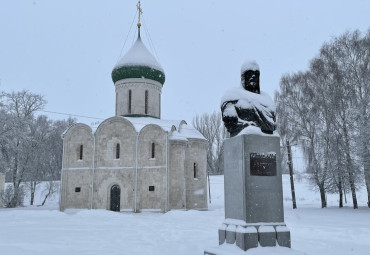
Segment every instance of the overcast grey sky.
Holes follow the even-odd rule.
[[[222,95],[228,88],[240,85],[240,68],[244,60],[252,58],[259,63],[261,71],[261,88],[273,97],[274,91],[278,89],[282,74],[307,69],[310,60],[318,54],[319,49],[324,42],[349,30],[358,29],[363,32],[370,28],[370,1],[353,0],[349,1],[331,0],[241,0],[219,1],[214,0],[158,1],[141,0],[144,22],[142,33],[143,41],[152,52],[145,26],[148,30],[160,62],[165,71],[166,79],[162,92],[162,119],[185,119],[189,124],[196,114],[218,110]],[[95,117],[104,119],[114,115],[115,99],[114,85],[111,79],[111,72],[120,54],[126,38],[129,33],[123,54],[131,47],[136,36],[136,26],[129,32],[136,10],[136,0],[119,0],[102,1],[38,0],[28,1],[0,0],[0,90],[10,91],[26,89],[44,95],[48,102],[45,110]],[[94,123],[93,119],[78,118],[78,121],[89,124]],[[68,116],[52,114],[46,114],[54,119],[62,119]]]

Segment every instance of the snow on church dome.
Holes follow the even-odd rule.
[[[135,44],[131,48],[118,62],[113,69],[112,74],[112,79],[114,83],[121,79],[136,78],[144,78],[154,80],[159,82],[163,85],[165,81],[165,77],[164,70],[155,58],[149,51],[142,42],[139,36]]]

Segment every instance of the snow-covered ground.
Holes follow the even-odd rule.
[[[165,214],[157,213],[119,213],[102,210],[68,210],[64,212],[58,212],[58,197],[46,202],[45,207],[30,206],[14,209],[0,209],[0,254],[8,255],[17,254],[50,254],[54,255],[65,254],[71,255],[100,254],[159,254],[163,255],[176,254],[202,254],[205,249],[218,245],[217,229],[224,220],[223,197],[223,176],[211,176],[211,188],[212,202],[209,207],[209,211],[171,211]],[[289,179],[287,175],[283,177],[285,213],[285,221],[291,231],[293,249],[309,255],[323,254],[328,255],[363,255],[370,254],[370,209],[366,208],[366,193],[364,188],[358,192],[359,210],[352,210],[349,194],[347,207],[341,209],[337,208],[337,195],[328,195],[329,206],[326,210],[320,208],[319,194],[313,191],[305,180],[295,182],[298,209],[294,211],[291,207]],[[247,251],[246,255],[261,254],[294,254],[282,248],[277,248],[258,248]],[[42,201],[40,197],[36,204]]]

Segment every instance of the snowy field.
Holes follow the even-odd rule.
[[[223,197],[223,176],[213,176],[211,180],[211,188],[212,202],[208,211],[171,211],[165,214],[157,213],[119,213],[102,210],[68,210],[64,212],[58,212],[58,197],[46,202],[45,207],[30,206],[14,209],[0,209],[0,255],[27,254],[77,255],[94,254],[159,254],[163,255],[202,254],[205,249],[217,246],[218,242],[217,230],[224,218]],[[366,208],[366,193],[364,188],[358,192],[359,210],[353,210],[347,193],[348,204],[342,209],[337,208],[337,195],[328,195],[328,209],[320,209],[320,203],[319,194],[313,191],[305,180],[295,182],[298,210],[291,209],[289,176],[283,176],[284,188],[285,221],[291,232],[293,250],[300,251],[308,255],[324,254],[329,255],[363,255],[370,254],[370,209]],[[259,248],[246,251],[246,255],[261,254],[297,254],[293,252],[284,253],[285,248]],[[40,197],[36,204],[41,202]]]

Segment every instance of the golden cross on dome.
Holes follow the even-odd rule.
[[[141,21],[141,14],[143,13],[142,10],[140,0],[139,0],[137,4],[138,16],[138,23],[137,25],[139,29],[141,26],[140,19]]]

